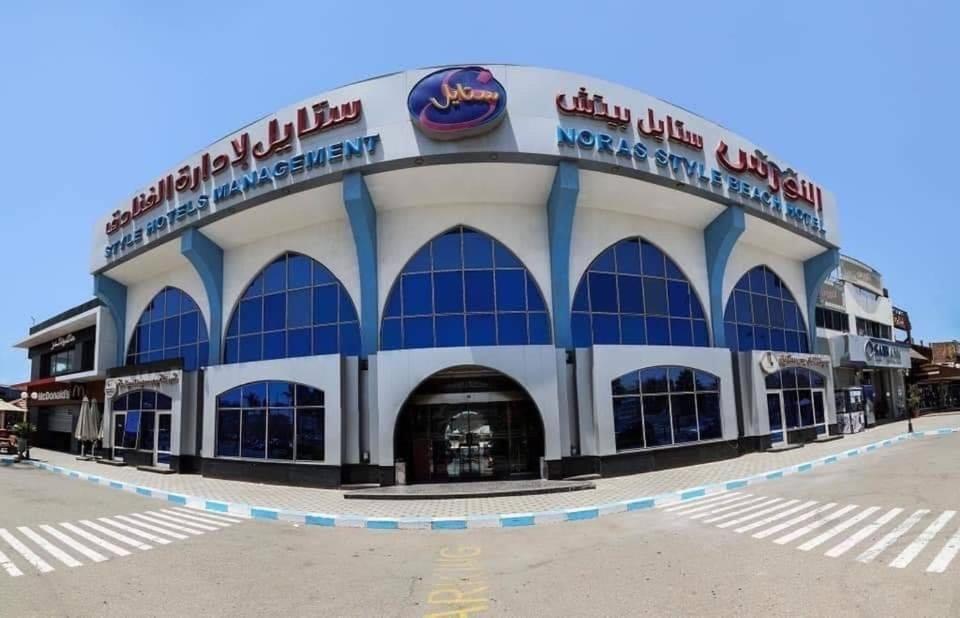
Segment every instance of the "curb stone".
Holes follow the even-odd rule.
[[[940,428],[931,430],[906,433],[810,461],[760,473],[752,476],[650,496],[585,507],[526,513],[508,513],[458,517],[369,517],[360,515],[311,513],[206,499],[118,481],[33,460],[26,462],[37,468],[94,484],[168,502],[172,504],[259,520],[291,522],[308,526],[361,528],[373,530],[416,530],[449,531],[492,527],[519,528],[561,522],[586,521],[620,513],[649,510],[655,507],[691,500],[811,471],[817,467],[834,464],[883,448],[891,447],[908,439],[947,435],[960,432],[960,428]],[[15,462],[13,457],[0,457],[0,466],[10,466]]]

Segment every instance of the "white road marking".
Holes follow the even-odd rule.
[[[755,538],[761,539],[791,527],[796,524],[811,518],[822,512],[829,510],[836,506],[836,503],[829,503],[802,514],[794,518],[761,531],[752,535]]]
[[[3,552],[0,552],[0,566],[11,576],[15,577],[23,575],[23,572],[15,565],[11,562]]]
[[[158,544],[168,544],[172,542],[167,539],[155,536],[140,529],[110,519],[106,517],[102,517],[98,520],[119,529]]]
[[[736,502],[742,502],[750,499],[754,495],[750,494],[739,494],[735,497],[729,497],[723,500],[718,501],[705,506],[687,507],[677,512],[678,515],[684,515],[684,516],[709,510],[726,504],[730,504]]]
[[[87,520],[81,520],[80,523],[90,528],[135,548],[146,551],[153,547],[137,540],[102,526],[94,522]],[[119,524],[113,523],[114,527]]]
[[[150,523],[154,525],[159,526],[163,529],[169,529],[174,530],[192,535],[198,535],[203,534],[203,531],[176,524],[145,514],[139,513],[132,513],[130,516]]]
[[[55,569],[34,553],[14,536],[5,529],[0,528],[0,537],[12,548],[27,560],[27,562],[36,568],[42,573],[53,571]]]
[[[926,570],[927,572],[936,573],[943,573],[960,550],[960,528],[958,530],[947,542],[930,564]]]
[[[96,545],[118,556],[127,556],[131,553],[120,547],[102,539],[70,523],[62,522],[60,526]]]
[[[754,511],[776,503],[782,502],[783,498],[767,499],[761,498],[761,502],[748,505],[744,505],[743,508],[729,512],[720,515],[716,515],[704,520],[704,523],[711,523],[739,515],[745,513]]]
[[[766,497],[755,497],[750,499],[738,501],[729,505],[718,508],[709,509],[691,516],[691,519],[699,519],[707,517],[732,510],[737,509],[766,500]]]
[[[209,518],[216,520],[225,521],[231,523],[239,523],[248,518],[232,514],[228,515],[223,513],[212,514],[208,511],[204,510],[185,507],[174,507],[174,510],[194,514],[198,516]]]
[[[956,514],[956,511],[949,510],[944,512],[935,520],[909,545],[894,560],[890,562],[889,566],[896,568],[904,568],[909,565],[912,561],[943,528]]]
[[[831,557],[837,557],[845,553],[865,539],[869,537],[882,527],[897,517],[904,510],[901,508],[894,508],[889,511],[879,518],[874,522],[858,531],[839,544],[827,551],[824,555]]]
[[[786,510],[736,529],[734,532],[741,533],[761,527],[789,516],[793,514],[816,505],[818,501],[809,501]]]
[[[108,560],[107,557],[87,547],[55,528],[49,525],[39,525],[40,528],[57,539],[62,543],[91,560],[95,562],[102,562]]]
[[[180,518],[185,521],[187,520],[201,522],[207,525],[222,527],[228,527],[232,524],[207,519],[167,509],[162,509],[160,512]]]
[[[849,518],[841,522],[817,536],[798,546],[798,550],[807,551],[812,550],[826,541],[870,516],[881,509],[878,507],[870,507]]]
[[[161,528],[128,516],[118,515],[116,518],[131,525],[169,536],[178,540],[189,538],[188,536],[184,535]]]
[[[867,563],[871,561],[891,545],[924,517],[930,511],[926,509],[921,509],[916,511],[893,530],[856,558],[856,560],[862,563]]]
[[[822,518],[811,523],[774,540],[775,543],[782,545],[786,544],[812,531],[817,529],[830,522],[841,517],[852,510],[858,508],[858,505],[848,505]]]
[[[668,512],[672,512],[719,501],[736,496],[741,495],[740,492],[723,492],[723,493],[682,501],[677,501],[657,506],[657,508],[663,508]]]
[[[183,518],[173,516],[157,511],[149,511],[144,514],[153,517],[187,527],[205,531],[215,531],[219,529],[211,525],[202,524],[187,520]]]
[[[726,528],[734,526],[744,522],[749,521],[754,519],[794,505],[800,501],[795,499],[784,502],[780,502],[771,507],[718,524],[717,527],[722,528]]]
[[[20,525],[17,529],[25,536],[30,539],[42,549],[55,558],[70,568],[78,567],[83,564],[51,543],[43,537],[28,527]]]

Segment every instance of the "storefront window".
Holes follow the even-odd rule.
[[[627,373],[612,381],[615,438],[618,451],[696,442],[722,438],[722,431],[720,400],[720,379],[715,375],[688,367],[674,366],[657,366]]]
[[[205,363],[208,357],[208,334],[203,316],[194,300],[186,293],[176,288],[166,287],[153,298],[143,312],[133,332],[127,356],[127,366],[182,357],[185,371],[196,370],[200,364]]]
[[[773,430],[802,428],[825,424],[826,414],[824,393],[826,378],[818,372],[806,368],[788,367],[765,377],[767,391],[781,391],[783,399],[783,418],[771,418],[771,426]]]
[[[112,409],[114,416],[114,430],[113,443],[115,447],[127,449],[154,450],[155,416],[158,411],[169,412],[172,408],[172,399],[168,396],[151,390],[136,390],[116,397],[112,402]]]
[[[572,326],[574,346],[587,347],[594,344],[709,346],[709,338],[707,324],[702,306],[687,278],[673,260],[652,244],[638,238],[629,238],[620,241],[603,252],[591,263],[576,289],[573,301]]]
[[[324,392],[318,389],[294,383],[269,381],[246,384],[220,394],[217,399],[216,456],[291,461],[322,461],[324,457]]]
[[[781,279],[768,267],[762,265],[754,268],[745,274],[736,285],[728,301],[724,316],[725,333],[727,346],[736,351],[766,350],[809,353],[808,335],[805,322],[799,307],[793,296]]]
[[[408,261],[387,298],[381,332],[381,348],[385,350],[416,348],[504,345],[546,345],[552,343],[551,328],[544,298],[530,273],[515,255],[501,243],[481,232],[459,225],[428,243]]]
[[[309,257],[288,251],[273,261],[257,275],[244,292],[229,322],[224,349],[224,363],[230,363],[329,354],[358,355],[360,348],[360,332],[356,309],[347,291],[326,267]]]

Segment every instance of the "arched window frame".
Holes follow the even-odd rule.
[[[474,346],[513,345],[551,345],[552,328],[545,298],[534,276],[514,252],[490,234],[464,225],[457,225],[435,236],[421,246],[405,264],[393,283],[384,306],[380,332],[380,350]]]
[[[224,364],[338,353],[348,357],[360,354],[360,331],[358,315],[351,296],[340,280],[322,263],[307,255],[292,251],[285,251],[271,260],[252,277],[235,303],[228,322],[221,356]]]
[[[807,323],[799,304],[785,282],[768,265],[762,264],[751,268],[740,277],[730,294],[724,312],[724,324],[727,346],[735,351],[768,350],[801,353],[809,353]]]
[[[711,341],[708,322],[698,293],[684,272],[670,256],[658,246],[639,236],[631,236],[620,240],[607,247],[594,258],[581,277],[573,297],[571,327],[575,347],[588,347],[592,345],[667,345],[709,347]]]
[[[207,362],[209,342],[206,320],[196,301],[179,287],[166,286],[154,295],[143,310],[133,331],[127,349],[126,366],[178,358],[182,358],[185,370],[192,371]],[[159,347],[153,344],[158,337],[161,343]],[[174,295],[177,299],[172,303]]]
[[[615,442],[617,452],[693,444],[699,442],[722,439],[723,434],[722,419],[721,380],[716,374],[692,367],[673,365],[657,365],[628,372],[611,381]]]

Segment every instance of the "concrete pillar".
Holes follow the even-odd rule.
[[[207,359],[200,359],[201,363],[205,363],[209,366],[221,364],[223,309],[223,250],[207,237],[194,228],[189,228],[181,237],[181,254],[190,261],[204,286],[208,300],[209,320],[209,354]]]
[[[723,325],[723,314],[725,306],[723,295],[723,282],[728,260],[738,239],[745,229],[745,220],[743,210],[732,206],[717,216],[703,231],[709,291],[709,314],[713,345],[715,347],[726,347],[725,332]]]

